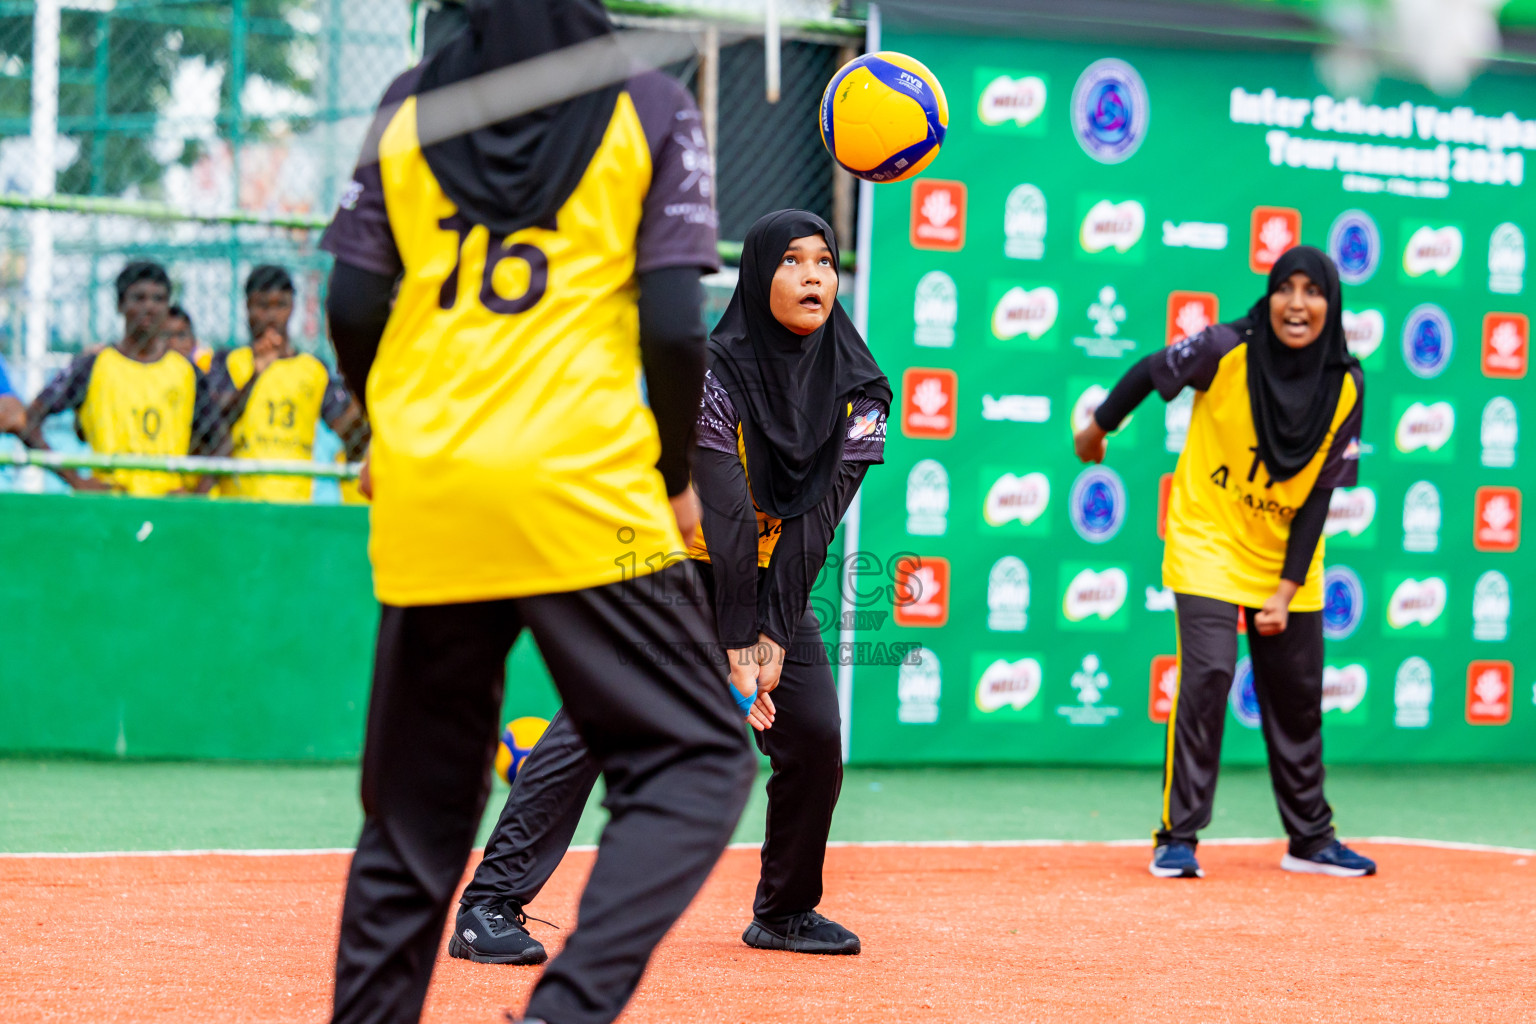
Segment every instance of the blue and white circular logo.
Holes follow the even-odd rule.
[[[1259,728],[1261,724],[1261,714],[1255,687],[1251,658],[1245,656],[1237,663],[1233,680],[1229,694],[1229,706],[1234,716],[1241,725],[1249,729]]]
[[[1365,598],[1363,586],[1357,574],[1345,566],[1337,565],[1326,568],[1323,584],[1323,629],[1326,640],[1341,640],[1351,636],[1357,629],[1363,619],[1365,607]]]
[[[1092,63],[1080,76],[1074,88],[1071,103],[1071,120],[1075,136],[1086,153],[1100,163],[1117,164],[1135,154],[1145,138],[1150,120],[1150,108],[1147,90],[1140,76],[1131,65],[1118,59],[1106,58]]]
[[[1373,276],[1379,264],[1382,249],[1380,234],[1372,218],[1364,211],[1353,209],[1344,212],[1333,222],[1328,239],[1328,250],[1338,267],[1340,279],[1344,284],[1357,285],[1366,282]]]
[[[1080,474],[1074,483],[1069,502],[1070,517],[1079,535],[1092,543],[1102,543],[1114,537],[1123,525],[1126,507],[1126,494],[1122,481],[1114,471],[1105,466],[1091,466]]]
[[[1402,344],[1404,359],[1411,372],[1422,379],[1438,377],[1446,368],[1452,356],[1454,338],[1452,324],[1447,314],[1438,305],[1427,303],[1416,307],[1410,312],[1403,329]]]

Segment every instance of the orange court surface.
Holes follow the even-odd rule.
[[[1512,1022],[1536,1020],[1531,922],[1536,920],[1536,858],[1522,852],[1364,842],[1357,848],[1380,861],[1381,875],[1361,880],[1289,875],[1279,870],[1282,842],[1202,844],[1203,881],[1164,881],[1148,876],[1146,844],[851,844],[829,851],[824,910],[862,935],[865,952],[858,957],[812,957],[754,951],[741,944],[758,867],[755,849],[732,848],[663,946],[622,1021],[632,1024],[736,1022],[1051,1024],[1253,1022]],[[324,1020],[328,1012],[335,936],[349,854],[327,851],[262,854],[11,856],[0,859],[0,1014],[7,1024],[102,1022],[255,1024]],[[431,1023],[498,1024],[517,1017],[540,968],[477,965],[447,957],[441,951],[424,1019]],[[531,911],[568,928],[593,854],[579,849],[568,857]],[[562,932],[534,922],[531,932],[558,955]]]

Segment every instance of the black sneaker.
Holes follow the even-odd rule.
[[[860,940],[854,933],[814,911],[808,911],[785,920],[771,923],[755,917],[742,936],[744,943],[753,948],[814,954],[853,955],[861,952]]]
[[[527,918],[518,902],[510,900],[498,905],[476,905],[462,906],[457,914],[454,932],[450,938],[448,949],[450,956],[486,964],[536,965],[548,960],[546,949],[526,931]]]

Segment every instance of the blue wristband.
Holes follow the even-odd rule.
[[[757,693],[756,688],[751,695],[744,695],[734,687],[731,687],[731,692],[734,698],[739,711],[744,717],[749,712],[755,700]]]

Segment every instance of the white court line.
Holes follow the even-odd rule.
[[[0,852],[0,859],[75,859],[232,856],[243,857],[274,857],[352,855],[354,848],[312,848],[308,849],[208,849],[141,851],[46,852]],[[889,848],[936,849],[1008,848],[1137,847],[1151,846],[1151,839],[1125,839],[1102,841],[1043,839],[1018,839],[1014,840],[850,841],[829,841],[828,848]],[[1536,856],[1536,849],[1474,843],[1388,836],[1349,838],[1348,842],[1415,847],[1518,856]],[[1246,846],[1271,844],[1284,841],[1283,837],[1244,837],[1201,840],[1201,846]],[[738,850],[758,850],[761,843],[731,843],[728,848]],[[570,846],[570,852],[594,852],[596,845],[583,844]]]

